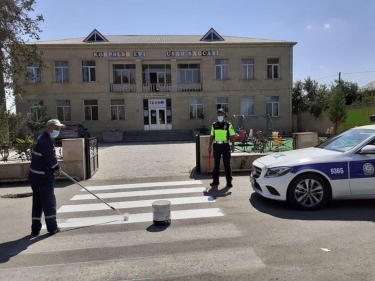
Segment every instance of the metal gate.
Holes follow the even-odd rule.
[[[199,175],[201,173],[200,156],[200,135],[199,133],[195,136],[196,150],[196,171]]]
[[[92,177],[98,169],[99,168],[98,161],[98,141],[96,137],[91,137],[93,138],[85,138],[85,147],[86,175],[86,179],[88,179]]]

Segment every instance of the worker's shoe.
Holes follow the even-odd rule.
[[[53,231],[49,232],[50,235],[53,235],[59,232],[60,232],[60,228],[58,227]]]
[[[30,235],[33,236],[38,236],[39,234],[39,230],[38,232],[34,231],[32,231]]]
[[[219,181],[214,181],[210,183],[210,186],[218,186],[219,185]]]
[[[226,188],[232,188],[233,186],[231,181],[227,181]]]

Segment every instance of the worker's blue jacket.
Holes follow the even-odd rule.
[[[50,176],[55,174],[53,173],[61,167],[57,160],[54,145],[52,140],[47,132],[45,132],[38,136],[36,140],[36,144],[35,145],[32,152],[32,157],[30,167],[30,171],[29,176],[33,175]]]

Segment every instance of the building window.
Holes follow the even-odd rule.
[[[190,119],[204,119],[203,102],[203,98],[191,98],[190,101]]]
[[[43,115],[44,112],[45,114],[45,109],[43,105],[43,101],[41,100],[30,100],[29,103],[30,114],[30,119],[36,121],[40,119]]]
[[[228,59],[216,59],[215,62],[215,74],[216,80],[225,80],[229,79],[229,68]]]
[[[272,117],[278,117],[279,115],[279,97],[277,96],[269,96],[271,97],[266,97],[266,114],[268,114]]]
[[[217,111],[220,108],[224,109],[225,112],[228,113],[228,98],[216,98],[216,108],[215,115]]]
[[[241,79],[245,80],[249,80],[254,79],[254,59],[242,59],[241,62]]]
[[[279,59],[277,58],[270,58],[268,59],[267,60],[267,78],[270,79],[276,79],[280,78],[279,67]]]
[[[247,116],[251,116],[254,115],[254,98],[252,97],[241,98],[241,115]]]
[[[39,65],[36,63],[31,63],[33,64],[29,64],[27,68],[27,82],[30,83],[40,83],[41,81],[41,71]]]
[[[169,65],[142,65],[143,79],[143,83],[146,84],[160,84],[171,83],[171,66]]]
[[[56,102],[57,114],[57,118],[61,121],[71,121],[71,116],[70,101],[68,100],[57,100]]]
[[[143,92],[167,92],[171,91],[171,65],[165,64],[160,65],[142,65],[142,70]]]
[[[55,82],[61,83],[65,82],[69,82],[69,72],[68,61],[55,61]]]
[[[98,101],[96,100],[84,100],[84,120],[87,121],[98,120]]]
[[[178,83],[188,84],[193,83],[200,83],[200,65],[198,64],[178,64]]]
[[[136,84],[136,72],[135,65],[129,64],[125,65],[121,64],[115,64],[117,65],[113,65],[113,83],[116,84]]]
[[[122,99],[111,99],[111,120],[125,120],[125,111],[124,100]]]
[[[96,80],[95,61],[82,61],[82,72],[83,82],[92,82],[96,81]]]

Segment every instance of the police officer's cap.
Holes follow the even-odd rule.
[[[225,115],[225,112],[223,108],[219,108],[217,111],[217,113],[224,113]]]

